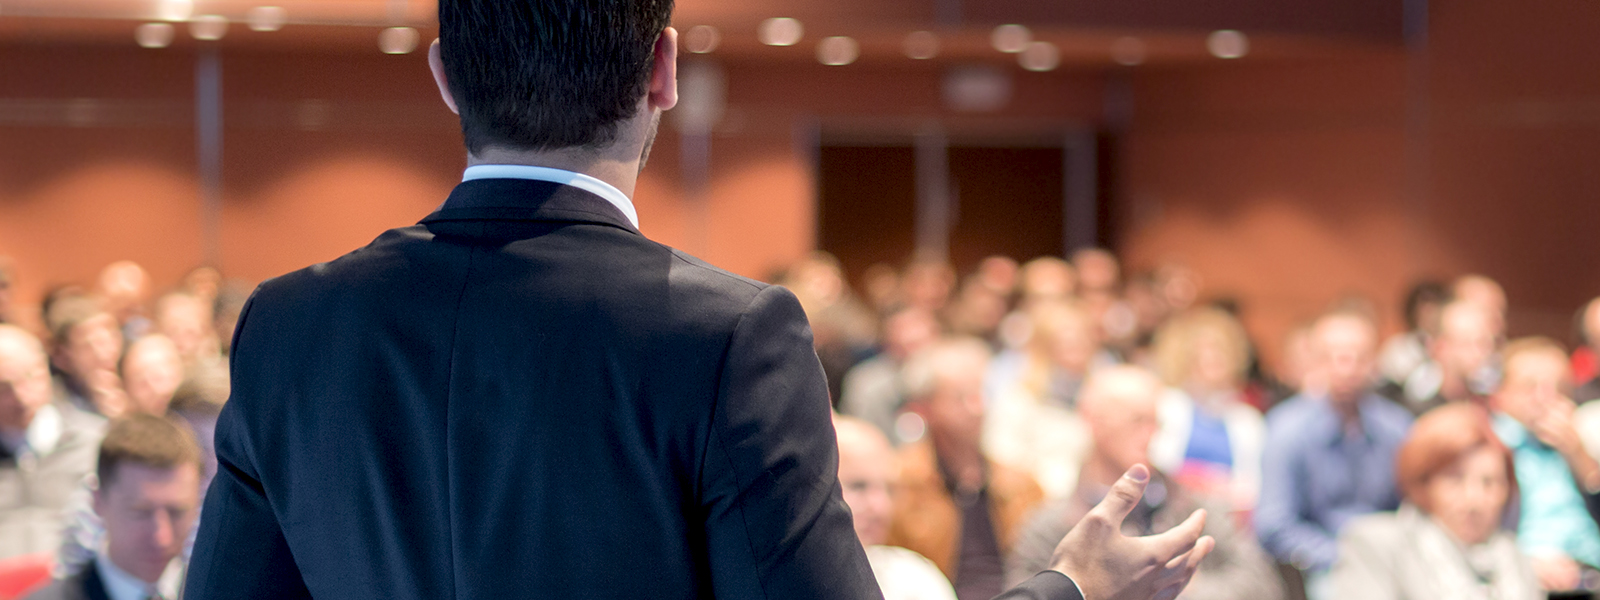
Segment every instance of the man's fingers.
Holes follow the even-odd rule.
[[[1187,520],[1165,532],[1142,538],[1153,553],[1164,563],[1194,550],[1202,534],[1207,516],[1204,509],[1193,512]]]
[[[1125,473],[1111,488],[1105,498],[1090,511],[1088,517],[1097,517],[1109,525],[1113,531],[1119,530],[1124,520],[1139,503],[1150,478],[1150,472],[1145,465],[1136,464]]]
[[[1199,539],[1190,551],[1173,559],[1166,566],[1165,572],[1157,585],[1162,588],[1164,592],[1171,591],[1170,596],[1159,592],[1156,597],[1175,597],[1189,582],[1194,577],[1203,561],[1215,548],[1215,540],[1210,535]]]

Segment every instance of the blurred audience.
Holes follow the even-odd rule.
[[[1340,535],[1339,556],[1330,577],[1338,597],[1407,600],[1457,599],[1468,600],[1536,600],[1544,597],[1531,565],[1518,549],[1513,533],[1505,529],[1516,488],[1512,452],[1496,437],[1487,412],[1479,405],[1456,404],[1433,409],[1418,419],[1398,454],[1397,477],[1406,501],[1398,512],[1367,515],[1353,519]]]
[[[1095,365],[1115,362],[1100,351],[1097,328],[1088,314],[1079,305],[1069,301],[1039,299],[1025,313],[1033,329],[1025,349],[1005,351],[991,363],[984,385],[984,396],[989,406],[983,437],[984,449],[996,460],[1028,471],[1051,498],[1071,494],[1088,442],[1076,412],[1077,396],[1083,380]]]
[[[1326,575],[1337,556],[1336,537],[1347,522],[1358,515],[1396,509],[1400,500],[1394,481],[1394,456],[1412,421],[1410,413],[1372,392],[1377,333],[1373,324],[1360,313],[1334,312],[1319,318],[1312,330],[1313,359],[1324,388],[1308,391],[1274,408],[1267,416],[1267,437],[1263,454],[1262,491],[1253,520],[1263,547],[1277,560],[1305,571],[1308,596],[1315,600],[1333,598]]]
[[[1556,342],[1543,338],[1525,338],[1507,345],[1502,358],[1503,381],[1491,399],[1494,431],[1514,456],[1517,485],[1522,493],[1518,530],[1519,545],[1532,559],[1539,581],[1549,590],[1572,590],[1585,584],[1585,574],[1600,563],[1600,530],[1588,511],[1585,496],[1600,491],[1600,464],[1587,452],[1574,423],[1575,406],[1563,391],[1571,384],[1567,354]]]
[[[1262,447],[1266,437],[1265,422],[1260,412],[1243,400],[1249,358],[1248,339],[1242,326],[1231,315],[1214,308],[1192,309],[1168,322],[1155,338],[1155,360],[1162,380],[1170,387],[1159,403],[1160,430],[1150,445],[1151,465],[1165,472],[1190,492],[1216,501],[1233,511],[1253,511],[1260,492]]]
[[[146,305],[152,292],[148,274],[143,267],[132,261],[123,260],[111,263],[101,271],[97,284],[97,291],[106,303],[106,307],[123,325],[125,339],[134,340],[153,330],[156,324],[147,316]]]
[[[0,324],[16,324],[16,295],[16,271],[13,261],[8,257],[0,255]]]
[[[1464,402],[1483,403],[1490,392],[1496,369],[1491,364],[1499,342],[1495,317],[1480,303],[1458,300],[1446,305],[1440,312],[1439,331],[1428,347],[1428,359],[1413,371],[1400,387],[1387,387],[1389,397],[1417,415],[1450,402]]]
[[[1600,298],[1595,298],[1586,305],[1581,313],[1581,337],[1584,345],[1581,349],[1588,358],[1580,361],[1575,355],[1574,363],[1586,362],[1586,373],[1580,377],[1583,383],[1574,392],[1573,399],[1580,404],[1591,402],[1600,398]]]
[[[61,543],[59,516],[73,491],[95,467],[95,453],[104,431],[104,420],[62,401],[54,401],[46,351],[36,337],[14,325],[0,325],[0,559],[55,550]]]
[[[1386,386],[1397,388],[1403,387],[1414,372],[1429,360],[1429,349],[1432,341],[1439,333],[1441,311],[1450,299],[1450,290],[1444,283],[1432,280],[1425,280],[1414,284],[1407,292],[1403,300],[1402,315],[1406,330],[1389,338],[1383,345],[1379,353],[1378,368]]]
[[[68,600],[83,599],[132,600],[179,599],[187,562],[181,555],[198,516],[200,497],[199,451],[191,433],[175,423],[153,415],[134,414],[112,423],[99,449],[92,506],[103,528],[103,539],[86,563],[72,574],[29,596],[28,600]]]
[[[128,400],[118,371],[124,348],[122,328],[115,316],[105,310],[97,298],[86,295],[76,295],[59,299],[54,306],[54,326],[51,333],[53,343],[52,364],[58,394],[80,409],[111,417],[119,415],[126,409]]]
[[[930,559],[953,583],[960,600],[990,599],[1004,589],[1003,557],[1009,551],[1024,520],[1044,497],[1038,485],[1026,473],[992,461],[983,452],[979,442],[984,420],[983,377],[991,354],[986,344],[973,338],[941,341],[911,357],[903,372],[909,408],[926,424],[925,438],[905,446],[899,453],[901,471],[888,543],[909,549]]]
[[[901,440],[895,430],[895,422],[907,398],[902,388],[900,373],[907,358],[938,340],[941,334],[937,318],[926,310],[907,306],[892,312],[884,319],[883,350],[877,356],[858,363],[844,377],[838,411],[864,420],[876,426],[898,444]]]
[[[1020,534],[1007,562],[1008,582],[1020,582],[1048,568],[1055,546],[1105,495],[1126,470],[1136,464],[1149,464],[1151,443],[1158,429],[1157,408],[1166,391],[1156,376],[1139,367],[1119,366],[1103,368],[1089,377],[1079,404],[1092,444],[1073,493],[1045,504],[1029,521]],[[1223,511],[1212,511],[1204,533],[1216,539],[1216,546],[1181,597],[1194,600],[1241,598],[1268,600],[1281,597],[1283,591],[1269,558],[1248,534],[1235,533]],[[1141,501],[1124,522],[1124,534],[1141,536],[1164,531],[1181,523],[1195,510],[1206,506],[1179,483],[1156,469]]]
[[[899,476],[898,463],[887,438],[875,427],[865,421],[846,416],[837,416],[834,421],[839,447],[839,477],[844,499],[851,509],[856,531],[863,545],[876,578],[886,600],[955,600],[956,595],[948,580],[931,561],[909,549],[885,545],[894,513],[893,489]]]
[[[1521,599],[1537,596],[1533,584],[1557,591],[1590,588],[1600,577],[1600,402],[1600,305],[1598,298],[1577,314],[1577,334],[1586,346],[1569,356],[1547,339],[1504,344],[1507,307],[1504,289],[1481,274],[1415,285],[1404,298],[1404,330],[1377,349],[1379,309],[1364,297],[1342,296],[1323,317],[1293,326],[1269,361],[1260,361],[1234,301],[1206,290],[1200,273],[1174,261],[1127,273],[1109,250],[1090,248],[1026,261],[991,255],[961,273],[942,257],[919,254],[901,268],[878,263],[864,270],[857,295],[837,258],[818,251],[785,268],[775,278],[793,291],[806,312],[836,406],[841,486],[887,598],[986,598],[1046,565],[1057,542],[1132,463],[1150,463],[1154,483],[1126,526],[1135,535],[1166,529],[1200,506],[1211,511],[1206,530],[1218,543],[1184,598],[1276,598],[1300,584],[1313,600],[1347,596]],[[112,262],[92,284],[67,282],[47,290],[35,314],[18,314],[13,265],[0,256],[0,557],[54,552],[59,578],[52,595],[101,587],[114,598],[175,597],[169,581],[198,504],[217,467],[210,442],[227,395],[229,345],[251,290],[210,267],[190,269],[172,288],[156,289],[144,267],[130,261]],[[192,431],[193,460],[124,463],[102,488],[91,474],[105,416]],[[164,519],[113,522],[118,504],[136,493],[148,507],[167,503]],[[14,323],[38,323],[47,345]],[[163,487],[132,473],[166,473]],[[1421,420],[1401,451],[1414,412]]]

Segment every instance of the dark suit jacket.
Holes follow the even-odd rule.
[[[613,206],[577,188],[526,180],[492,179],[461,183],[441,209],[414,227],[392,230],[350,255],[263,283],[241,315],[232,354],[233,393],[216,426],[217,475],[208,494],[185,594],[192,599],[229,598],[867,598],[879,595],[841,495],[826,386],[802,311],[789,291],[732,275],[641,236]]]
[[[54,581],[45,587],[37,590],[27,596],[24,600],[109,600],[109,596],[94,562],[90,561],[79,573],[67,578]]]

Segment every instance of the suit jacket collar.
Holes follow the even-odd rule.
[[[423,224],[447,221],[558,221],[592,223],[613,226],[635,233],[639,233],[625,215],[607,200],[579,188],[547,181],[497,178],[465,181],[456,187],[441,207],[423,220]]]

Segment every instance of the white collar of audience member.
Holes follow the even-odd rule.
[[[124,571],[113,562],[103,549],[96,554],[94,566],[98,573],[110,600],[145,600],[151,596],[151,592],[157,592],[163,597],[169,599],[178,599],[184,572],[181,562],[176,559],[169,565],[160,578],[154,585]]]
[[[639,223],[636,209],[630,198],[614,186],[599,179],[585,174],[559,169],[525,165],[472,165],[464,171],[463,182],[481,179],[522,179],[551,182],[575,187],[600,197],[617,207],[637,230]]]
[[[45,455],[53,452],[62,437],[63,429],[62,415],[54,405],[46,404],[36,412],[26,431],[20,434],[0,432],[0,444],[4,445],[7,451],[16,454],[25,447],[36,455]]]

